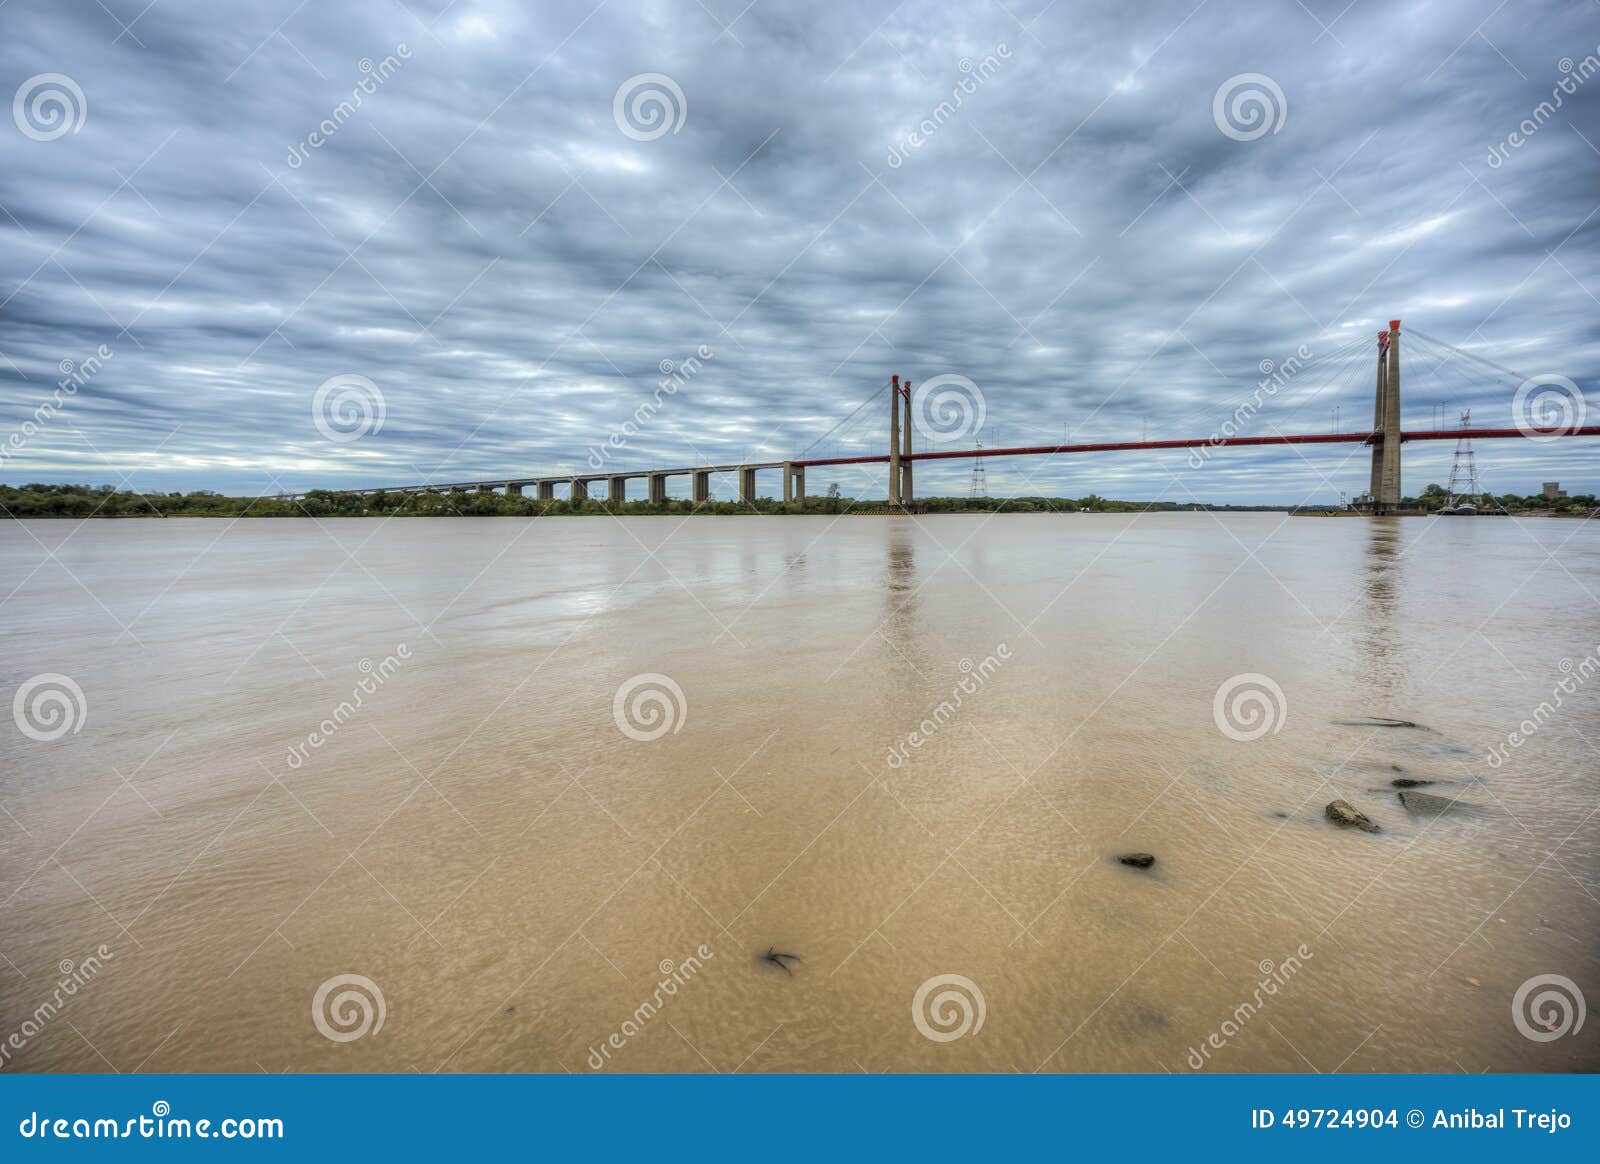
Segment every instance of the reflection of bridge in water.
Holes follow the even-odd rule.
[[[571,501],[587,501],[591,486],[604,481],[610,503],[625,502],[628,480],[646,479],[649,502],[666,502],[668,477],[690,476],[692,502],[709,502],[711,474],[738,473],[740,502],[755,501],[758,471],[781,471],[783,504],[805,507],[805,472],[808,467],[887,464],[890,506],[909,505],[914,498],[913,467],[916,462],[960,458],[1050,456],[1093,453],[1362,443],[1372,446],[1369,492],[1360,507],[1376,515],[1398,512],[1402,504],[1401,447],[1407,442],[1440,440],[1547,439],[1575,436],[1600,436],[1600,425],[1582,426],[1584,401],[1574,385],[1564,380],[1576,397],[1565,399],[1562,425],[1536,425],[1531,417],[1511,428],[1402,430],[1400,426],[1400,320],[1392,320],[1389,329],[1378,333],[1374,418],[1371,430],[1344,433],[1280,434],[1245,436],[1216,434],[1199,438],[1101,442],[918,451],[913,449],[912,384],[895,376],[883,391],[889,396],[889,447],[884,453],[662,469],[502,478],[453,483],[429,483],[338,491],[366,496],[477,491],[520,495],[531,485],[540,500],[555,500],[557,488],[566,488]],[[1509,369],[1430,337],[1426,342],[1516,377]],[[1560,378],[1524,379],[1513,405],[1521,407],[1529,390]]]

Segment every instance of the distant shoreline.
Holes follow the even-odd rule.
[[[89,486],[29,485],[20,488],[0,485],[0,518],[99,520],[178,517],[255,518],[317,518],[369,517],[444,518],[507,517],[890,515],[896,513],[884,500],[826,496],[808,496],[804,507],[762,497],[752,502],[670,500],[665,502],[585,500],[576,504],[567,499],[546,500],[488,492],[362,495],[348,492],[312,491],[303,496],[232,497],[208,491],[184,493],[139,493]],[[1084,497],[921,498],[905,512],[921,517],[948,514],[1107,513],[1279,513],[1345,516],[1335,505],[1244,505],[1115,500],[1089,494]],[[1593,498],[1514,498],[1508,495],[1498,501],[1514,516],[1589,518],[1597,514]],[[1425,491],[1422,501],[1436,512],[1435,495]]]

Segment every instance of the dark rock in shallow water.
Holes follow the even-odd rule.
[[[1343,799],[1336,799],[1325,806],[1325,816],[1339,826],[1359,828],[1363,831],[1375,833],[1379,831],[1379,827],[1366,816]]]
[[[1120,855],[1116,859],[1123,865],[1141,869],[1146,869],[1152,866],[1156,859],[1151,853],[1129,853]]]
[[[1420,724],[1407,720],[1378,717],[1363,717],[1349,720],[1333,721],[1338,726],[1358,726],[1392,728],[1422,728]]]
[[[1401,789],[1409,789],[1430,786],[1438,782],[1433,780],[1403,777],[1390,781],[1393,787]]]
[[[1451,798],[1415,791],[1401,791],[1398,796],[1403,806],[1414,815],[1430,817],[1440,816],[1448,812],[1472,812],[1476,806]]]

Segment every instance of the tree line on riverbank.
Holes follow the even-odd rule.
[[[388,493],[365,495],[316,489],[297,499],[280,496],[234,497],[207,490],[184,492],[138,492],[101,486],[32,483],[17,487],[0,485],[0,516],[23,518],[227,517],[231,518],[407,516],[429,517],[701,514],[730,515],[797,513],[797,507],[763,497],[751,502],[669,500],[665,502],[630,501],[614,505],[602,498],[575,503],[567,499],[541,501],[533,496],[467,491],[416,494]],[[1092,493],[1080,498],[1045,497],[991,498],[931,497],[917,499],[920,513],[1165,512],[1197,510],[1214,512],[1283,511],[1285,506],[1200,505],[1169,501],[1147,502],[1106,499]],[[1524,497],[1509,495],[1483,498],[1483,506],[1503,506],[1510,511],[1546,511],[1560,515],[1583,515],[1595,509],[1594,494],[1549,499],[1539,495]],[[832,486],[824,496],[807,496],[806,513],[839,514],[858,509],[883,509],[883,502],[844,497]],[[1419,498],[1406,498],[1434,509],[1444,506],[1444,489],[1431,484]]]

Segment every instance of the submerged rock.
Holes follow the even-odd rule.
[[[1364,831],[1374,833],[1379,831],[1379,827],[1366,816],[1343,799],[1336,799],[1325,806],[1325,814],[1329,820],[1343,827],[1354,827]]]
[[[1438,781],[1406,777],[1391,780],[1392,787],[1403,789],[1409,789],[1434,785]]]
[[[1427,793],[1412,791],[1401,791],[1398,795],[1400,801],[1407,810],[1415,815],[1433,817],[1453,811],[1469,811],[1474,807],[1454,799]]]
[[[1356,719],[1333,721],[1338,726],[1358,726],[1392,728],[1421,728],[1421,725],[1413,721],[1381,717],[1362,717]]]
[[[1152,854],[1140,852],[1119,855],[1117,859],[1122,865],[1142,869],[1147,869],[1155,863],[1156,859]]]

